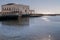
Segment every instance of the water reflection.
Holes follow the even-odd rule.
[[[60,22],[60,16],[45,16],[41,18],[44,19],[45,21],[49,21],[52,22],[50,21],[55,22]]]
[[[50,19],[49,21],[48,16],[44,16],[40,19],[43,19],[45,21],[50,22]]]
[[[58,16],[44,16],[44,17],[30,18],[19,18],[18,20],[12,21],[8,21],[0,22],[0,39],[7,40],[60,40],[60,22],[58,22],[58,19],[60,21],[60,17]],[[21,25],[22,25],[22,26],[21,27]]]
[[[9,21],[11,20],[7,21],[2,21],[2,23],[1,21],[2,25],[7,25],[12,26],[10,25],[15,26],[13,25],[17,26],[21,25],[19,26],[23,25],[21,26],[25,25],[29,25],[29,18],[27,17],[23,18],[21,17],[16,20],[13,20]]]
[[[14,37],[19,37],[24,34],[25,34],[24,31],[24,29],[25,31],[29,26],[29,18],[25,17],[27,18],[18,18],[18,20],[14,20],[10,21],[11,20],[7,21],[1,21],[0,24],[0,37],[3,37],[1,38],[5,40],[5,38],[10,38],[10,37],[13,38],[11,37],[16,38]],[[6,40],[7,40],[8,39],[6,39]],[[25,28],[26,28],[26,29],[25,29]]]

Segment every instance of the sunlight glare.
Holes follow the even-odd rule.
[[[50,21],[47,17],[43,17],[41,18],[45,21],[50,22]]]

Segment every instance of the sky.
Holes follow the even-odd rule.
[[[0,6],[4,4],[11,3],[15,3],[22,4],[29,5],[31,9],[35,10],[36,13],[47,13],[45,14],[52,13],[50,14],[56,13],[60,13],[60,0],[0,0]],[[0,7],[0,9],[1,9],[1,8]]]

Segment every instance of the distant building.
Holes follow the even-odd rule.
[[[24,14],[28,14],[32,13],[32,9],[30,12],[30,9],[28,5],[24,5],[12,3],[9,3],[1,6],[2,8],[1,12],[4,14],[9,14],[10,13],[14,14],[15,13]]]
[[[36,12],[33,10],[29,10],[30,15],[31,14],[34,14]]]

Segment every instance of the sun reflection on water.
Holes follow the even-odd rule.
[[[48,16],[45,16],[40,19],[43,19],[45,21],[50,22],[50,19],[49,21]]]

